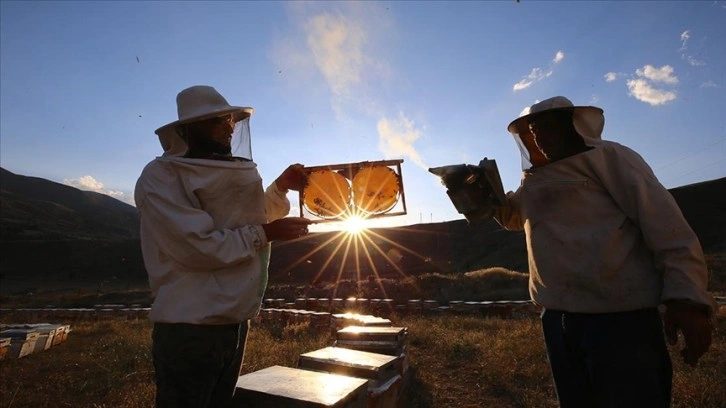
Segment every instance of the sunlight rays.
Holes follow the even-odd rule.
[[[364,276],[361,275],[366,271],[367,279],[379,288],[384,298],[389,297],[382,282],[381,273],[388,274],[393,271],[401,278],[409,277],[401,264],[406,254],[425,262],[430,262],[430,258],[387,237],[378,232],[366,228],[366,219],[364,214],[359,214],[349,214],[341,224],[341,230],[337,231],[296,260],[283,271],[288,273],[298,267],[304,262],[310,263],[313,256],[320,253],[325,255],[310,280],[310,284],[318,284],[325,275],[334,275],[332,296],[336,297],[342,281],[347,280],[355,280],[357,289],[360,294],[363,290]],[[385,261],[389,270],[380,270],[381,260]],[[411,233],[421,233],[414,229],[399,229]],[[309,235],[300,240],[305,241],[312,239],[316,235]]]
[[[355,235],[362,234],[366,229],[365,218],[361,216],[356,214],[352,214],[343,221],[341,226],[342,226],[343,231],[350,235]]]

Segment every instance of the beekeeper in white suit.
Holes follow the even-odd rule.
[[[504,228],[525,231],[529,262],[531,298],[543,307],[542,322],[546,347],[561,407],[668,407],[671,401],[672,365],[663,334],[663,322],[669,343],[676,344],[678,330],[684,335],[685,347],[681,353],[686,363],[694,365],[710,346],[714,300],[707,290],[707,269],[700,244],[672,196],[659,182],[646,162],[634,151],[620,144],[600,139],[604,124],[603,109],[591,106],[575,106],[566,97],[558,96],[532,105],[528,114],[511,122],[508,127],[521,149],[525,166],[520,187],[507,195],[505,205],[496,210],[495,218]],[[666,305],[662,322],[658,309],[659,305]]]
[[[154,301],[149,316],[154,323],[152,348],[157,390],[156,407],[225,407],[231,402],[242,362],[250,319],[258,314],[266,285],[271,241],[294,239],[307,234],[309,221],[303,218],[287,217],[291,206],[285,194],[290,190],[300,191],[304,183],[303,166],[299,164],[290,165],[265,191],[256,164],[252,161],[249,121],[254,109],[247,107],[230,106],[223,96],[210,86],[193,86],[180,92],[177,97],[178,120],[155,130],[165,152],[145,167],[136,184],[135,201],[140,214],[142,251]]]

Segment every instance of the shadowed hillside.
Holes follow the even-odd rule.
[[[40,178],[21,176],[0,168],[0,192],[1,196],[0,217],[0,241],[91,239],[121,239],[138,238],[139,221],[136,208],[104,194],[82,190]]]
[[[270,263],[270,281],[280,283],[310,283],[314,284],[341,279],[366,279],[376,277],[394,279],[407,276],[438,272],[444,274],[470,271],[495,266],[501,266],[512,270],[527,271],[526,251],[523,233],[504,231],[494,220],[478,226],[469,226],[465,220],[415,225],[403,227],[369,229],[362,238],[352,239],[344,233],[324,233],[312,234],[297,241],[281,242],[273,246],[273,256]]]
[[[685,217],[698,236],[705,252],[726,251],[726,177],[716,180],[698,183],[672,189],[670,191],[683,211]]]
[[[143,280],[145,276],[138,240],[139,220],[136,208],[106,195],[82,190],[40,178],[18,175],[0,168],[0,256],[2,260],[0,267],[1,286],[7,291],[20,287],[35,287],[40,284],[47,287],[74,286],[81,282],[88,282],[97,285],[107,279],[126,280]]]
[[[81,190],[39,178],[22,176],[3,170],[0,176],[1,209],[0,218],[0,287],[5,291],[33,287],[76,286],[80,283],[96,285],[100,282],[144,285],[146,278],[138,240],[139,219],[135,208],[105,195]],[[513,271],[528,272],[524,233],[505,231],[493,220],[478,226],[469,226],[464,219],[448,222],[412,225],[404,227],[372,229],[356,240],[335,232],[315,233],[295,241],[274,243],[270,269],[270,284],[306,284],[321,286],[328,282],[342,280],[394,279],[431,273],[446,274],[459,273],[495,267],[503,267]],[[702,243],[711,272],[711,282],[715,290],[723,290],[726,285],[726,196],[726,178],[722,178],[670,190]]]

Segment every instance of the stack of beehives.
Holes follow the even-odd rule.
[[[61,324],[39,323],[34,324],[9,324],[0,325],[0,358],[21,358],[31,354],[47,350],[61,343],[65,342],[70,331],[70,325]]]
[[[236,406],[255,407],[284,406],[292,408],[315,407],[356,408],[397,408],[408,372],[407,339],[409,330],[405,327],[394,327],[389,319],[349,312],[337,314],[324,313],[334,331],[335,338],[334,345],[300,355],[296,367],[273,366],[244,375],[238,378],[236,397]],[[294,309],[263,309],[264,320],[279,321],[274,312],[279,312],[289,316]],[[296,303],[302,307],[302,300]]]

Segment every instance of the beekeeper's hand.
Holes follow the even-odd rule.
[[[684,338],[685,346],[681,351],[684,362],[695,368],[699,358],[707,351],[711,344],[712,340],[712,327],[710,319],[704,307],[690,302],[677,300],[672,300],[665,303],[666,307],[666,311],[664,317],[664,327],[667,338],[670,345],[676,345],[678,337],[677,332],[680,330]]]
[[[275,181],[277,188],[284,191],[290,190],[299,191],[303,189],[305,181],[304,168],[303,164],[296,163],[287,167],[283,172]]]
[[[312,222],[311,220],[301,217],[284,217],[286,218],[279,219],[267,224],[263,224],[262,226],[268,241],[287,240],[298,238],[308,234],[308,227]]]

